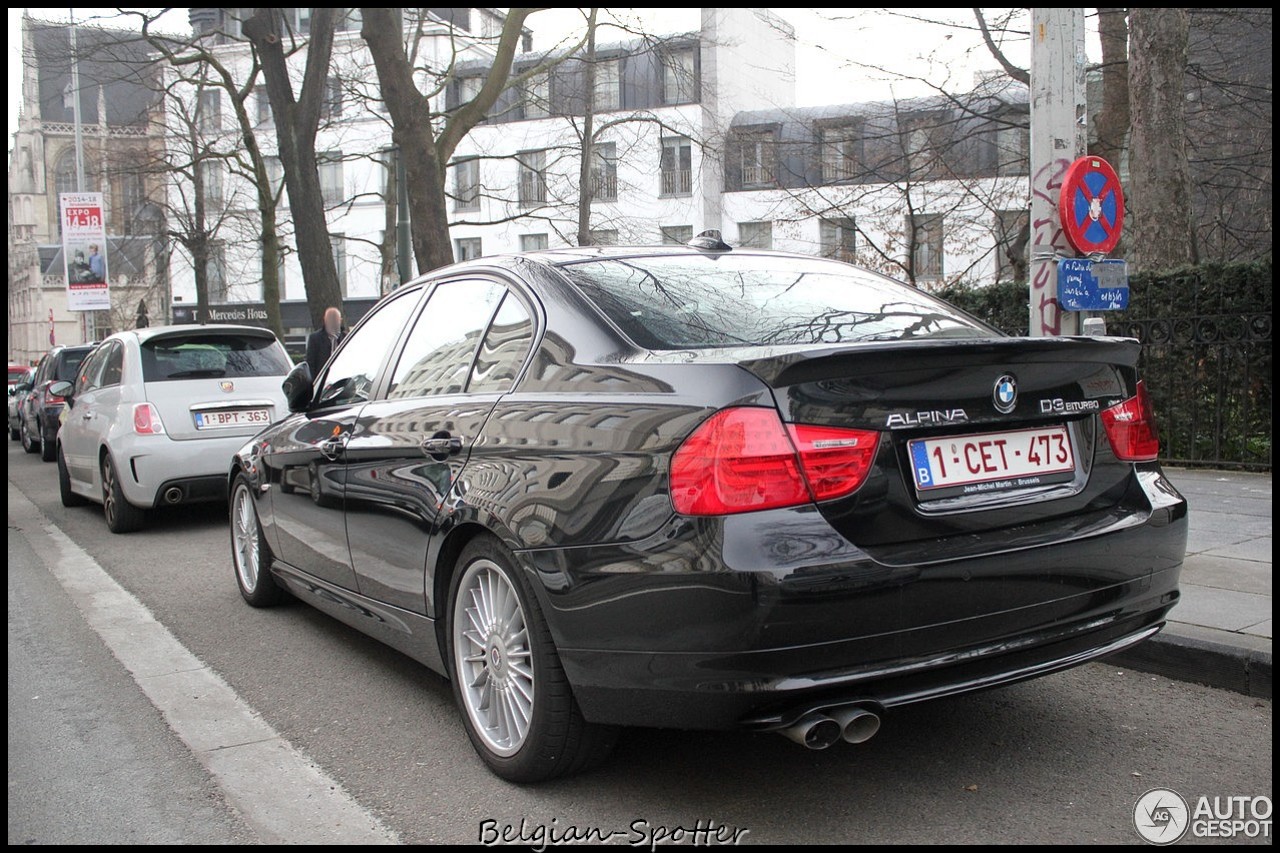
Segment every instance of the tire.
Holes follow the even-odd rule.
[[[40,448],[39,443],[33,439],[27,426],[25,418],[20,421],[20,440],[25,452],[32,454],[40,452]]]
[[[88,504],[87,499],[71,490],[69,471],[66,465],[62,449],[60,444],[57,449],[57,460],[59,487],[61,502],[64,507],[76,507]]]
[[[455,696],[471,743],[484,762],[499,777],[514,782],[535,782],[580,772],[607,760],[617,738],[618,728],[587,723],[579,710],[537,600],[510,552],[494,538],[484,537],[468,543],[459,558],[450,586],[446,633],[448,666]]]
[[[56,435],[56,429],[54,435],[50,435],[47,431],[43,431],[42,438],[40,445],[42,462],[52,462],[56,461],[57,448]]]
[[[283,591],[270,571],[273,558],[263,535],[253,496],[253,488],[244,474],[238,474],[233,482],[229,504],[232,554],[237,584],[241,595],[248,604],[255,607],[268,607],[278,604],[283,596]]]
[[[103,455],[101,463],[104,514],[108,528],[113,533],[120,534],[133,532],[141,528],[145,520],[145,510],[130,504],[124,495],[109,451]]]
[[[9,432],[11,441],[20,441],[20,429],[17,427],[9,426]]]

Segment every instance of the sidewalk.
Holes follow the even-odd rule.
[[[1120,665],[1266,698],[1272,696],[1272,474],[1165,468],[1168,477],[1187,499],[1190,507],[1187,554],[1180,582],[1182,599],[1171,611],[1166,629],[1148,641],[1108,659]]]

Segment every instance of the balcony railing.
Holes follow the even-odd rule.
[[[773,177],[771,170],[764,166],[760,165],[744,165],[741,170],[741,182],[743,186],[759,185],[772,183]]]
[[[527,206],[545,203],[546,199],[546,185],[541,175],[530,175],[522,177],[519,188],[519,204]]]
[[[679,170],[669,170],[661,172],[661,195],[688,195],[692,193],[691,169],[681,169]]]
[[[612,201],[617,199],[618,191],[617,173],[607,173],[595,172],[593,176],[593,200]]]

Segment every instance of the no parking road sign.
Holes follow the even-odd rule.
[[[1124,217],[1124,197],[1118,176],[1110,164],[1100,157],[1086,156],[1076,160],[1066,171],[1059,197],[1059,210],[1062,227],[1069,243],[1082,254],[1106,254],[1114,250],[1121,236]]]

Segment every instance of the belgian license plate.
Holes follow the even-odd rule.
[[[246,409],[242,410],[224,410],[202,411],[195,412],[195,420],[196,428],[200,430],[255,426],[262,427],[270,424],[270,413],[268,409]]]
[[[941,498],[940,489],[948,494],[974,494],[1028,487],[1067,480],[1074,474],[1075,460],[1069,433],[1065,426],[913,440],[908,445],[916,488],[920,492]]]

